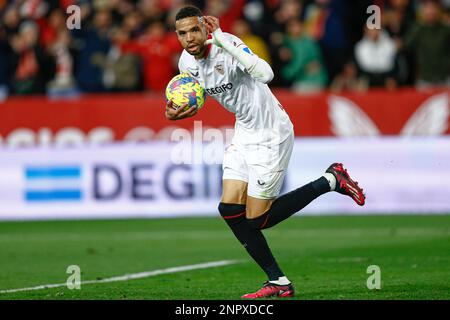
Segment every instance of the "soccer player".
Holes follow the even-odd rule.
[[[218,210],[236,237],[266,274],[268,278],[261,289],[253,293],[246,294],[241,298],[290,297],[294,295],[294,287],[279,267],[271,251],[261,230],[272,227],[299,211],[316,198],[325,193],[333,191],[349,196],[359,205],[365,205],[365,194],[340,163],[333,163],[320,178],[286,194],[278,197],[292,151],[294,138],[293,127],[289,117],[267,85],[273,79],[273,72],[269,64],[257,56],[236,36],[222,32],[217,17],[204,16],[198,8],[188,5],[177,12],[175,25],[177,36],[184,49],[179,61],[179,69],[181,73],[188,73],[199,81],[208,94],[236,116],[235,132],[231,145],[226,148],[223,163],[223,191]],[[194,116],[198,111],[196,105],[185,111],[186,105],[176,109],[170,100],[166,107],[166,117],[171,120],[176,120]]]

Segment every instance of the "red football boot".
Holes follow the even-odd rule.
[[[273,283],[267,282],[266,281],[261,289],[260,289],[256,292],[243,295],[241,298],[247,299],[251,299],[266,298],[276,296],[280,298],[289,297],[293,297],[295,292],[294,288],[292,284],[284,285],[278,285]]]
[[[336,186],[335,191],[336,191],[342,194],[350,196],[358,205],[363,206],[365,203],[365,194],[363,193],[363,189],[359,187],[357,182],[351,179],[347,171],[343,166],[342,163],[334,163],[325,171],[334,175],[336,179]]]

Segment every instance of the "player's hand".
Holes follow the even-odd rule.
[[[198,111],[198,107],[196,106],[195,105],[186,110],[184,110],[188,105],[188,103],[186,103],[177,108],[174,107],[173,102],[169,100],[166,105],[166,110],[165,115],[167,119],[172,120],[179,120],[190,117],[194,116]]]
[[[222,44],[224,40],[225,42],[225,37],[223,34],[219,24],[219,19],[215,17],[211,16],[204,16],[204,21],[207,31],[211,34],[212,38],[205,41],[205,45],[212,44],[216,45],[217,46],[222,47]]]
[[[208,33],[212,33],[218,29],[220,28],[219,21],[219,19],[213,16],[204,16],[204,22]]]

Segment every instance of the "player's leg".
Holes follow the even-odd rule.
[[[266,148],[260,147],[254,152],[249,155],[250,161],[249,168],[249,182],[247,202],[247,218],[252,227],[256,229],[264,229],[272,226],[280,222],[294,214],[320,195],[330,190],[328,181],[322,177],[300,188],[278,197],[281,189],[286,172],[292,152],[294,141],[293,135],[280,144],[275,143],[273,148],[268,147]]]
[[[272,266],[265,268],[271,271],[266,273],[269,279],[264,284],[262,288],[255,292],[243,295],[242,298],[250,299],[263,298],[274,296],[283,297],[292,297],[295,291],[293,286],[289,279],[287,278],[274,259]],[[260,228],[255,227],[251,223],[252,219],[251,218],[253,214],[259,214],[259,212],[264,212],[270,209],[273,200],[269,199],[259,199],[247,195],[247,213],[246,219],[250,226],[252,228],[261,232]],[[251,211],[248,210],[251,207]]]
[[[231,179],[223,179],[223,193],[221,201],[219,205],[219,212],[234,234],[250,255],[267,275],[269,280],[276,281],[283,279],[286,284],[290,285],[289,281],[279,267],[273,255],[261,230],[254,228],[248,223],[246,216],[246,205],[241,201],[247,197],[247,183],[242,181]],[[293,292],[293,288],[289,293]]]
[[[247,200],[247,187],[248,183],[245,181],[233,179],[222,179],[222,192],[221,203],[232,203],[236,204],[245,205]]]
[[[257,198],[247,195],[247,213],[246,215],[247,219],[251,219],[256,218],[260,216],[269,210],[275,200],[275,198],[271,199],[263,199]]]
[[[257,229],[264,229],[269,228],[283,221],[302,209],[321,195],[330,191],[333,184],[335,184],[335,180],[333,175],[329,176],[323,176],[301,187],[276,198],[268,199],[261,199],[249,195],[247,202],[247,217],[250,224]],[[282,181],[274,183],[282,184]]]
[[[277,149],[279,167],[275,170],[268,165],[266,166],[259,165],[254,167],[250,165],[250,169],[247,204],[247,217],[250,224],[256,229],[262,229],[269,228],[283,221],[297,212],[301,210],[319,196],[330,191],[335,191],[350,196],[357,204],[364,205],[365,200],[365,196],[362,189],[358,186],[358,183],[352,180],[347,172],[340,163],[335,163],[331,165],[321,177],[301,187],[279,197],[277,196],[281,188],[293,146],[293,139],[288,139]]]
[[[274,258],[265,238],[260,230],[251,227],[246,218],[247,183],[248,175],[248,169],[243,155],[234,146],[230,146],[225,152],[223,166],[224,170],[223,177],[223,192],[219,208],[219,212],[234,234],[250,255],[264,271],[270,279],[277,279],[283,275]]]
[[[364,196],[355,182],[351,180],[346,170],[339,164],[334,164],[330,166],[322,177],[284,195],[277,197],[280,192],[293,146],[293,138],[282,143],[276,151],[275,162],[273,157],[270,162],[258,161],[261,157],[250,154],[250,159],[255,159],[249,163],[249,173],[247,197],[247,221],[256,230],[261,230],[275,225],[296,213],[322,194],[334,190],[352,197],[360,205],[364,205]],[[246,298],[258,298],[276,295],[281,297],[294,295],[294,289],[289,280],[284,276],[275,281],[270,279],[259,291],[242,296]],[[272,167],[271,163],[279,164]],[[267,154],[272,151],[266,150]]]
[[[246,152],[246,158],[249,169],[249,181],[247,193],[247,203],[246,218],[251,227],[255,230],[261,230],[261,228],[253,226],[252,222],[262,214],[270,209],[281,188],[281,183],[284,177],[286,164],[278,162],[278,151],[268,147],[262,146],[251,146],[245,150]],[[272,268],[272,272],[268,273],[268,281],[265,282],[262,288],[255,292],[244,295],[243,298],[254,299],[274,296],[283,297],[290,297],[294,295],[294,288],[292,284],[275,262]],[[289,157],[291,152],[290,143],[286,142],[287,147],[282,151],[283,155]]]
[[[334,163],[327,169],[325,174],[316,180],[309,183],[301,187],[272,200],[259,199],[248,196],[247,205],[247,217],[250,224],[257,229],[265,229],[274,226],[288,218],[305,207],[315,199],[332,190],[351,197],[358,205],[364,205],[365,201],[365,196],[362,189],[358,186],[358,182],[351,179],[346,169],[339,163]]]
[[[306,202],[311,201],[317,195],[314,191],[314,187],[310,185],[304,186],[301,190],[292,192],[287,195],[277,198],[281,188],[292,151],[293,143],[293,136],[281,144],[275,145],[277,149],[266,147],[255,148],[246,155],[249,162],[249,173],[247,199],[247,212],[246,217],[249,224],[256,230],[260,230],[266,228],[268,224],[273,225],[278,220],[284,219],[296,212],[299,207],[306,205]],[[294,295],[294,287],[287,277],[279,270],[278,278],[274,277],[269,277],[269,281],[265,282],[262,288],[255,292],[244,295],[243,298],[250,298],[250,299],[274,296],[285,297],[289,297]]]

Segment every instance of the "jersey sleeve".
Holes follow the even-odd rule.
[[[248,47],[241,39],[234,35],[230,34],[227,33],[226,35],[229,41],[231,41],[235,47],[239,48],[249,54],[254,55],[254,54]],[[245,73],[249,74],[248,73],[245,68],[237,59],[233,57],[232,60],[232,65],[238,68]]]

